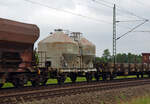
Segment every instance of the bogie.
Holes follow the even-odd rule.
[[[77,74],[75,73],[70,73],[70,78],[73,84],[74,83],[75,83],[77,78]]]
[[[93,77],[92,73],[86,73],[86,77],[85,75],[86,79],[86,81],[89,82],[91,82]]]
[[[58,74],[57,79],[57,83],[60,85],[64,84],[65,81],[67,77],[67,74],[65,73],[60,73],[62,74]]]

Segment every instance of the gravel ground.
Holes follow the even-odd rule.
[[[132,99],[133,98],[143,96],[146,94],[150,94],[150,85],[145,85],[141,86],[133,87],[129,88],[115,89],[106,91],[102,91],[92,92],[80,94],[68,96],[58,97],[54,98],[50,98],[45,100],[36,101],[28,102],[20,103],[23,104],[120,104],[120,102],[128,101]]]

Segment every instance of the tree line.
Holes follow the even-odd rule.
[[[141,63],[142,61],[142,56],[140,55],[138,55],[130,53],[118,53],[116,56],[117,63]],[[113,58],[111,54],[110,53],[109,49],[105,49],[103,52],[103,55],[100,57],[96,57],[95,61],[98,62],[113,62]]]

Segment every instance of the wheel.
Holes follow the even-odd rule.
[[[27,78],[26,74],[22,73],[23,74],[12,74],[10,80],[11,78],[11,81],[15,87],[19,88],[24,87],[24,84],[26,84],[28,80],[28,76]]]
[[[39,76],[41,80],[40,81],[42,85],[46,85],[48,78],[49,80],[48,73],[47,71],[44,72],[42,72],[40,76]]]
[[[62,75],[62,76],[57,77],[57,81],[59,85],[65,84],[64,83],[66,79],[66,76]]]
[[[0,88],[2,88],[3,84],[0,84]]]
[[[103,81],[106,81],[107,79],[107,75],[103,73],[102,76]]]
[[[19,88],[24,87],[24,82],[21,80],[17,78],[15,80],[14,78],[12,82],[15,87]]]
[[[91,82],[92,80],[92,75],[90,73],[86,73],[86,78],[87,82]]]
[[[141,78],[144,78],[143,72],[141,75]]]
[[[110,80],[113,80],[114,76],[114,75],[111,74],[110,76]]]
[[[64,83],[63,81],[62,83],[61,77],[58,77],[57,79],[57,83],[60,85]]]
[[[44,78],[41,83],[43,84],[41,85],[46,85],[48,78]]]
[[[73,84],[74,83],[75,83],[77,78],[77,74],[76,73],[72,73],[70,74],[70,78]]]
[[[30,80],[31,82],[33,87],[35,87],[39,86],[41,81],[42,81],[41,76],[35,73],[34,73],[30,76]]]
[[[36,80],[32,80],[31,82],[33,87],[36,87],[40,85],[38,81]]]
[[[99,81],[99,77],[100,78],[98,74],[99,73],[95,73],[95,76],[94,74],[96,81]]]
[[[137,78],[139,78],[139,74],[137,74]]]

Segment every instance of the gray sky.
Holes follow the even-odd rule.
[[[48,36],[51,31],[52,33],[54,29],[61,28],[67,30],[78,32],[82,32],[84,37],[85,37],[96,45],[97,53],[98,56],[102,56],[103,50],[108,48],[111,52],[112,50],[112,8],[112,4],[115,0],[1,0],[0,3],[0,17],[23,22],[37,24],[40,28],[40,37],[38,41],[37,42],[43,39],[47,36]],[[141,18],[136,17],[139,16],[144,18],[149,19],[150,19],[149,9],[150,5],[150,1],[146,0],[119,0],[115,3],[118,5],[117,14],[117,20],[125,20],[123,21],[130,20],[141,20]],[[134,53],[139,54],[143,52],[150,52],[150,32],[132,32],[124,37],[117,41],[117,52],[122,53],[126,53],[130,52]],[[117,37],[128,31],[134,27],[135,26],[141,23],[142,22],[123,22],[117,24]],[[150,24],[149,22],[136,29],[136,31],[140,30],[145,31],[150,31]],[[31,1],[36,2],[42,4],[40,5],[29,2],[27,1]],[[86,17],[77,16],[73,15],[75,14],[84,16]],[[133,12],[134,13],[138,16],[133,16]],[[131,14],[126,11],[132,12]],[[110,7],[105,7],[108,6]]]

